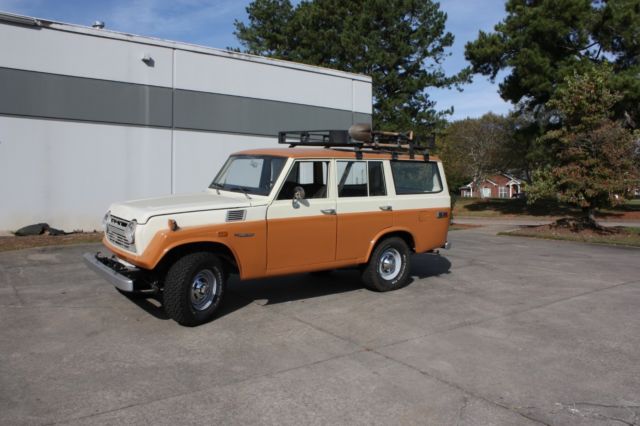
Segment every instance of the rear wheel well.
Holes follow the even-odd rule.
[[[237,262],[231,250],[226,246],[220,243],[210,242],[198,242],[196,243],[190,243],[178,246],[173,248],[168,252],[165,255],[155,268],[156,271],[163,275],[164,275],[171,265],[186,254],[197,252],[208,252],[216,254],[220,259],[226,272],[229,273],[239,273],[239,270]]]
[[[378,244],[382,241],[388,238],[393,237],[397,237],[403,239],[411,251],[415,253],[415,242],[413,236],[409,232],[405,231],[394,231],[382,235],[378,238],[376,242],[371,251],[372,252]]]

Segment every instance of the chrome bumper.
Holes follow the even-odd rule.
[[[100,254],[84,253],[83,258],[88,267],[119,289],[126,292],[134,292],[134,281],[130,278],[126,276],[107,265],[106,260],[111,260],[107,258],[98,255]]]
[[[451,248],[451,243],[448,241],[446,241],[444,245],[441,247],[446,250],[447,250]]]

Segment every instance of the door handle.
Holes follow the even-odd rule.
[[[390,211],[392,210],[392,206],[390,205],[383,205],[385,206],[380,206],[379,208],[384,211]]]
[[[334,209],[322,209],[321,212],[326,215],[334,215],[336,214],[336,210]]]

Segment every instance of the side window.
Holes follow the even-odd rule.
[[[369,161],[368,164],[369,190],[369,196],[382,196],[387,195],[383,167],[383,163],[379,161]]]
[[[338,161],[337,164],[338,188],[338,197],[366,197],[368,194],[367,162],[363,161]]]
[[[284,183],[277,198],[279,200],[293,199],[295,187],[299,186],[303,188],[305,192],[305,198],[310,199],[327,198],[327,191],[328,161],[299,161],[295,162]]]
[[[442,186],[436,162],[426,162],[392,161],[391,166],[396,192],[397,195],[408,194],[432,193],[442,191]]]

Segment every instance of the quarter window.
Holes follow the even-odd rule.
[[[395,186],[396,194],[400,195],[405,194],[415,194],[439,192],[443,190],[436,162],[429,162],[391,161],[391,167]]]

